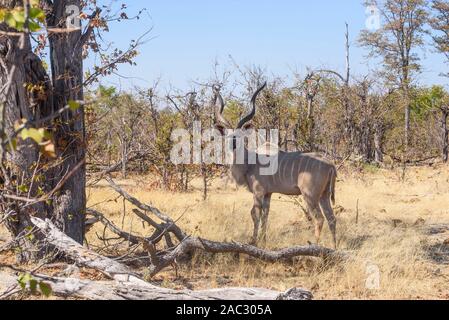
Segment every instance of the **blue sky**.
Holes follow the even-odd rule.
[[[112,24],[106,38],[120,48],[126,48],[130,39],[135,39],[147,29],[152,28],[151,40],[140,48],[140,54],[136,61],[138,67],[124,66],[120,67],[119,73],[127,78],[113,76],[101,81],[107,85],[114,85],[127,89],[137,86],[146,87],[160,77],[162,87],[172,86],[182,89],[189,88],[192,80],[204,80],[211,77],[214,61],[218,60],[223,66],[230,63],[229,54],[239,65],[254,64],[259,65],[266,69],[268,73],[291,78],[292,70],[304,71],[306,67],[329,67],[343,72],[345,65],[344,38],[345,22],[349,23],[352,43],[351,54],[353,74],[364,74],[377,65],[373,60],[370,65],[364,57],[366,52],[357,46],[356,40],[360,31],[365,26],[366,16],[362,0],[277,0],[247,0],[243,1],[231,0],[214,1],[198,0],[182,1],[166,0],[152,1],[135,0],[127,1],[129,16],[143,8],[148,8],[148,13],[139,21],[129,21]],[[424,84],[443,84],[449,87],[449,80],[439,76],[440,72],[447,71],[448,66],[444,65],[442,55],[435,54],[430,47],[423,54],[423,72],[418,80]],[[111,0],[102,0],[103,4]]]

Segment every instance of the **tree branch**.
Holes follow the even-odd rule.
[[[47,242],[52,246],[56,248],[68,258],[75,261],[77,265],[87,267],[101,272],[115,281],[111,282],[95,282],[87,280],[69,279],[72,286],[67,286],[67,279],[37,275],[33,276],[38,280],[49,282],[55,294],[65,296],[76,296],[87,299],[121,299],[144,300],[160,299],[165,300],[181,299],[196,300],[230,300],[260,300],[264,299],[271,300],[277,299],[284,300],[308,300],[312,299],[312,294],[306,290],[295,288],[283,293],[264,289],[242,288],[230,288],[199,291],[182,290],[178,291],[157,287],[143,280],[139,274],[133,272],[126,266],[118,262],[98,254],[87,249],[60,231],[50,221],[32,217],[32,221],[44,235]],[[11,284],[17,283],[17,278],[0,272],[0,286],[10,287]]]
[[[300,246],[282,249],[273,251],[269,250],[265,250],[249,245],[234,242],[230,243],[222,242],[217,242],[193,237],[189,237],[183,241],[180,245],[170,252],[158,254],[157,264],[150,267],[150,275],[154,276],[167,267],[175,263],[176,259],[194,250],[199,250],[210,253],[237,253],[244,254],[249,256],[266,262],[273,263],[291,259],[296,257],[303,256],[316,257],[326,259],[344,260],[348,257],[345,254],[334,251],[334,250],[314,245],[306,246]]]

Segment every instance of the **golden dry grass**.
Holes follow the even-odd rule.
[[[179,271],[180,278],[176,279],[174,271],[169,270],[157,276],[157,280],[164,285],[177,287],[202,288],[230,286],[255,286],[283,290],[296,286],[312,289],[317,299],[449,299],[449,247],[443,243],[449,238],[449,228],[432,235],[429,231],[436,225],[449,226],[449,171],[447,166],[427,167],[408,169],[404,183],[400,179],[402,172],[372,169],[350,174],[341,173],[337,187],[338,225],[339,248],[350,252],[353,259],[343,264],[328,265],[319,259],[302,258],[291,264],[269,264],[243,257],[228,255],[211,255],[200,254],[194,258],[193,262],[182,266]],[[248,242],[252,231],[252,220],[249,212],[252,205],[252,196],[244,189],[234,190],[231,186],[224,191],[221,181],[214,183],[209,199],[203,202],[200,189],[186,194],[148,190],[150,177],[137,177],[129,180],[118,180],[122,187],[142,201],[155,205],[175,219],[182,216],[178,224],[188,232],[211,240]],[[267,247],[272,249],[305,244],[313,239],[313,228],[299,208],[294,205],[289,197],[275,196],[270,216]],[[123,225],[125,230],[146,236],[150,231],[132,212],[132,207],[127,203],[123,220],[123,201],[107,201],[116,197],[114,192],[101,184],[88,191],[89,205],[104,213],[119,226]],[[374,265],[380,272],[380,289],[367,289],[366,282]],[[96,233],[101,234],[104,229],[98,224],[88,235],[89,242],[98,243]],[[327,225],[323,233],[323,245],[331,245]],[[355,225],[357,202],[359,209],[359,223]]]

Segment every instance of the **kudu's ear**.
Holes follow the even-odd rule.
[[[219,124],[215,124],[214,126],[215,130],[217,130],[221,135],[225,135],[226,133],[226,127],[223,125]]]
[[[254,125],[252,124],[254,123],[248,123],[244,125],[242,129],[245,131],[249,131],[255,129]]]

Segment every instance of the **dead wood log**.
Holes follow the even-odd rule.
[[[158,223],[139,210],[135,209],[132,211],[143,220],[147,222],[157,230],[151,238],[144,238],[136,239],[135,243],[139,242],[143,244],[151,259],[150,271],[150,275],[154,276],[167,267],[176,264],[176,261],[179,257],[184,256],[195,250],[200,250],[211,253],[238,253],[247,255],[261,260],[267,262],[273,263],[294,258],[300,256],[318,257],[326,259],[340,260],[348,258],[345,254],[334,250],[315,245],[291,247],[275,251],[265,250],[249,245],[234,242],[230,243],[216,242],[188,236],[176,224],[170,217],[154,207],[142,203],[119,187],[109,176],[106,179],[112,188],[132,204],[144,211],[152,213],[165,223]],[[170,250],[162,252],[157,252],[155,245],[155,239],[160,241],[163,235],[167,235],[169,233],[173,233],[180,243],[177,247],[169,246]],[[131,237],[116,227],[103,216],[100,220],[112,231],[116,234],[127,239]]]
[[[113,189],[133,205],[142,210],[153,214],[164,223],[158,223],[141,211],[134,209],[133,212],[156,229],[155,233],[149,238],[137,237],[123,231],[118,228],[100,213],[93,210],[88,211],[92,214],[108,228],[117,235],[134,243],[141,243],[149,255],[151,263],[149,267],[149,273],[151,278],[169,266],[176,265],[176,261],[182,256],[185,256],[195,250],[200,250],[211,253],[237,253],[244,254],[263,261],[273,263],[301,256],[317,257],[325,259],[340,260],[348,258],[345,254],[334,250],[315,245],[303,246],[298,246],[274,251],[261,249],[254,246],[233,242],[232,243],[216,242],[188,236],[177,226],[175,221],[155,207],[142,203],[119,187],[110,177],[106,177],[107,181]],[[164,236],[170,249],[162,252],[156,251],[156,245]],[[169,233],[173,233],[180,243],[174,248]]]
[[[192,237],[187,238],[173,250],[169,252],[160,253],[156,253],[153,247],[149,246],[145,246],[151,257],[152,265],[150,268],[150,275],[154,276],[165,268],[175,263],[177,258],[184,255],[193,250],[199,250],[210,253],[238,253],[247,255],[269,263],[274,263],[291,259],[300,256],[317,257],[325,259],[341,260],[347,258],[345,254],[330,249],[315,245],[303,246],[299,246],[277,250],[266,250],[250,245],[243,244],[235,242],[230,243],[222,242],[218,242]]]
[[[46,221],[32,216],[31,221],[42,232],[45,237],[45,240],[55,248],[64,254],[68,258],[76,262],[77,265],[86,267],[97,270],[101,272],[108,277],[112,279],[129,279],[130,277],[134,277],[140,279],[139,275],[131,270],[126,266],[111,259],[103,256],[85,248],[75,241],[67,236],[56,227],[51,221],[47,220]]]
[[[147,238],[132,235],[121,230],[117,227],[102,214],[97,211],[89,209],[88,212],[94,215],[97,219],[118,236],[128,240],[134,244],[142,244],[144,248],[148,253],[151,261],[149,268],[152,277],[164,269],[174,264],[179,257],[187,255],[194,250],[199,250],[211,253],[237,253],[244,254],[263,261],[273,263],[290,259],[300,256],[306,256],[324,258],[341,259],[346,258],[344,254],[324,247],[313,245],[292,247],[274,251],[264,250],[254,246],[233,242],[232,243],[212,241],[194,237],[186,237],[177,247],[171,246],[172,251],[157,252],[155,244],[162,239],[161,234],[158,229],[151,237]],[[159,239],[154,238],[159,236]]]
[[[74,278],[65,278],[51,277],[43,275],[33,275],[33,279],[44,282],[50,285],[54,296],[79,298],[91,300],[311,300],[313,297],[309,291],[297,288],[289,290],[284,293],[272,290],[252,288],[232,288],[205,290],[199,291],[183,290],[179,291],[158,287],[148,283],[141,283],[137,284],[132,282],[116,281],[98,281],[82,280]],[[0,292],[4,290],[11,290],[11,287],[17,285],[17,276],[6,273],[0,272]]]
[[[297,288],[291,289],[284,293],[265,289],[241,288],[230,288],[199,291],[182,290],[178,291],[157,287],[143,280],[140,274],[134,272],[124,265],[112,259],[102,256],[83,247],[60,231],[48,220],[44,221],[38,218],[33,217],[31,222],[43,233],[46,241],[78,265],[98,270],[115,281],[109,282],[95,282],[87,280],[56,278],[39,275],[33,275],[37,280],[48,282],[56,294],[63,296],[77,296],[87,299],[138,299],[142,300],[153,299],[169,299],[206,300],[210,299],[229,300],[261,300],[284,299],[298,300],[311,299],[311,293],[305,290]],[[10,287],[11,281],[17,284],[17,278],[0,273],[0,284]]]

